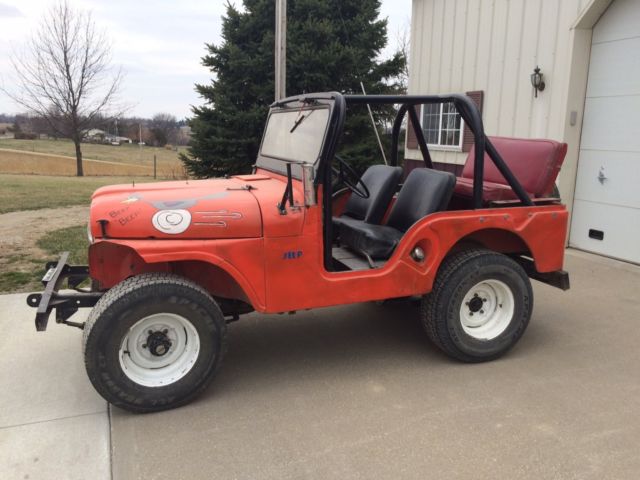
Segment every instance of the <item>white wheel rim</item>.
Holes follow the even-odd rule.
[[[464,297],[460,309],[461,324],[464,332],[474,338],[481,340],[491,340],[503,333],[511,322],[514,314],[514,307],[515,303],[513,294],[510,288],[501,280],[489,279],[480,282],[473,286]]]
[[[191,370],[199,355],[200,343],[197,331],[190,321],[179,315],[168,313],[157,313],[143,318],[134,324],[125,335],[121,343],[119,354],[120,365],[125,375],[131,380],[140,385],[148,387],[159,387],[171,384],[182,378]]]

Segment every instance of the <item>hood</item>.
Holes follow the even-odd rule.
[[[109,238],[161,238],[184,239],[239,238],[261,237],[262,233],[262,223],[259,205],[251,191],[246,188],[246,183],[236,179],[211,179],[205,180],[137,184],[131,185],[117,185],[99,188],[93,195],[90,216],[90,226],[92,235],[96,238],[103,237],[102,229]]]

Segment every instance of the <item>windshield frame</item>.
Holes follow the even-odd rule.
[[[344,113],[340,107],[344,102],[340,94],[333,92],[294,96],[272,104],[270,108],[260,144],[255,167],[283,175],[287,175],[286,164],[292,164],[292,178],[302,181],[302,164],[313,165],[314,171],[315,184],[321,183],[322,179],[319,171],[326,162],[327,158],[332,155],[335,148],[335,138],[342,129],[344,118]],[[266,136],[268,123],[272,115],[283,111],[287,111],[303,113],[318,109],[329,109],[327,124],[323,133],[318,156],[314,162],[303,162],[298,160],[284,158],[272,155],[266,155],[262,153],[263,145]]]
[[[297,109],[289,108],[271,109],[268,116],[259,151],[259,157],[265,157],[290,163],[316,164],[322,153],[322,146],[326,138],[330,119],[329,106],[310,106]],[[267,137],[269,123],[274,115],[280,115],[284,113],[291,113],[296,114],[296,120],[291,126],[290,135],[294,135],[296,130],[305,123],[307,117],[317,110],[327,110],[327,120],[318,149],[318,153],[315,159],[311,162],[306,161],[293,158],[288,158],[263,152],[264,143]],[[313,112],[308,114],[306,112]]]

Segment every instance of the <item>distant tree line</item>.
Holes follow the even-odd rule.
[[[142,142],[148,145],[162,147],[169,145],[187,145],[190,137],[186,119],[178,120],[175,116],[168,113],[157,113],[152,118],[136,117],[123,117],[116,119],[101,116],[97,116],[88,124],[83,136],[83,141],[89,141],[88,134],[94,130],[100,130],[104,132],[106,138],[117,137],[127,137],[134,143]],[[32,114],[24,113],[14,115],[0,114],[0,123],[10,125],[7,130],[14,133],[16,138],[33,139],[43,136],[56,139],[61,138],[67,138],[51,127],[51,120]]]

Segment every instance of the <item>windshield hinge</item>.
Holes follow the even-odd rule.
[[[294,205],[293,190],[292,176],[291,163],[286,163],[287,177],[287,183],[281,202],[278,203],[277,207],[281,215],[287,215],[286,205],[287,199],[291,207],[295,206]]]

